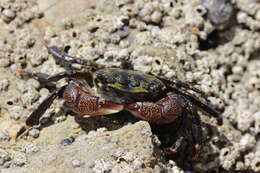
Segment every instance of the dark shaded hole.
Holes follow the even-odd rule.
[[[216,69],[220,69],[223,65],[224,64],[219,63],[216,65]]]
[[[227,156],[228,155],[228,151],[226,151],[223,155],[223,156]]]
[[[249,58],[249,61],[254,60],[258,60],[259,59],[260,49],[256,51],[251,54]]]
[[[173,2],[170,2],[170,5],[168,6],[173,7]]]
[[[132,9],[128,8],[130,9],[127,9],[127,12],[132,13]]]
[[[90,44],[93,49],[96,45],[97,44],[93,41],[94,42],[90,42],[92,43]]]
[[[64,52],[68,53],[69,49],[70,51],[71,46],[70,45],[66,45],[64,48]]]
[[[174,17],[177,19],[181,18],[183,15],[183,10],[182,9],[178,9],[177,11],[177,15]]]
[[[96,32],[99,28],[100,27],[94,27],[90,29],[91,34],[92,33]]]
[[[124,17],[121,21],[126,25],[129,25],[129,19],[125,18]],[[124,28],[125,30],[125,27]]]
[[[245,65],[243,68],[243,72],[247,71],[247,67]]]
[[[233,79],[232,82],[236,83],[240,82],[240,79]]]
[[[160,65],[161,63],[157,58],[155,61],[156,64]]]
[[[196,10],[200,15],[203,11],[203,10],[199,8],[197,8]]]
[[[207,39],[205,40],[200,39],[199,42],[199,49],[202,50],[207,50],[216,48],[219,44],[220,43],[220,39],[218,31],[213,31],[213,32],[209,34]]]
[[[8,106],[9,105],[13,105],[13,102],[11,101],[7,101]]]
[[[185,60],[181,59],[180,61],[179,59],[179,63],[183,65],[185,64]]]
[[[258,167],[260,167],[260,162],[257,162],[255,166]]]
[[[205,28],[205,26],[203,25],[199,25],[198,29],[201,31],[203,31]]]
[[[98,19],[95,21],[100,22],[102,21],[102,18],[96,18]]]
[[[76,32],[72,32],[72,37],[75,37],[73,38],[77,37],[77,33]]]
[[[96,6],[95,5],[91,5],[90,8],[92,9],[96,9]]]
[[[121,162],[125,162],[127,161],[123,158],[119,158],[118,161]]]
[[[228,76],[234,73],[232,71],[232,66],[231,65],[227,65],[226,68],[225,72],[224,73],[225,78],[227,79]]]

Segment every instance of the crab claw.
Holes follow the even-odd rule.
[[[172,122],[177,118],[182,115],[182,114],[185,109],[184,101],[182,97],[175,94],[170,95],[170,94],[166,97],[154,103],[152,102],[138,102],[126,105],[125,109],[131,112],[135,116],[152,123],[160,125],[161,124],[168,124]]]
[[[129,104],[125,106],[125,109],[132,113],[135,116],[142,119],[154,124],[160,125],[164,124],[168,124],[174,121],[179,115],[180,114],[176,114],[177,110],[176,112],[172,112],[172,110],[168,109],[167,110],[167,105],[162,105],[154,103],[148,102],[136,102],[138,103]]]

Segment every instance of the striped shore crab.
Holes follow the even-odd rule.
[[[23,70],[18,71],[21,75],[25,75],[36,79],[43,83],[49,83],[57,81],[63,78],[69,79],[68,84],[56,89],[46,98],[42,102],[30,115],[26,120],[26,124],[17,134],[16,138],[35,125],[39,125],[39,120],[57,97],[62,98],[66,107],[80,115],[88,115],[92,116],[112,114],[124,110],[131,112],[134,116],[147,121],[151,124],[159,125],[169,124],[178,119],[182,120],[181,126],[176,133],[178,137],[177,142],[167,148],[168,151],[177,152],[181,140],[186,136],[183,128],[188,128],[191,134],[195,156],[199,153],[203,140],[201,124],[197,109],[198,108],[210,115],[220,119],[220,113],[201,101],[186,90],[192,90],[203,95],[203,92],[187,83],[181,81],[176,78],[165,78],[137,71],[118,68],[106,68],[95,63],[70,56],[60,50],[56,46],[48,47],[47,45],[48,52],[53,55],[54,59],[65,66],[68,70],[51,76],[41,73],[35,73]],[[78,64],[91,66],[91,70],[83,71],[76,71],[71,64]]]

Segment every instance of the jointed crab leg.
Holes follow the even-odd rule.
[[[55,82],[59,80],[64,78],[77,79],[83,79],[87,81],[85,82],[91,82],[92,80],[92,73],[90,72],[86,72],[70,71],[66,71],[58,73],[55,74],[50,76],[44,73],[35,73],[28,71],[20,69],[16,72],[20,75],[30,77],[35,79],[45,84],[47,84],[51,82]]]
[[[201,90],[192,86],[188,83],[182,81],[176,78],[172,77],[173,78],[158,78],[161,80],[165,82],[170,88],[173,87],[175,87],[171,85],[173,84],[178,87],[180,87],[192,90],[193,91],[194,91],[203,95],[205,95],[205,93]]]
[[[187,98],[195,105],[199,107],[202,111],[206,112],[206,115],[215,117],[217,120],[219,125],[221,125],[223,123],[222,114],[213,108],[204,103],[197,98],[193,95],[186,91],[178,89],[179,88],[173,88],[175,91],[181,95],[182,95]]]
[[[75,63],[83,65],[85,62],[81,59],[73,57],[68,55],[64,52],[60,50],[60,49],[55,46],[46,46],[47,50],[48,48],[48,53],[49,53],[57,60],[62,61],[66,61],[68,63]]]
[[[178,130],[176,132],[176,137],[175,135],[176,142],[171,146],[166,148],[165,150],[171,154],[174,153],[178,152],[182,147],[186,148],[188,143],[189,146],[190,144],[190,142],[192,143],[192,152],[194,152],[192,156],[192,160],[196,160],[198,156],[199,155],[203,140],[202,137],[202,130],[200,124],[200,119],[197,113],[195,106],[190,103],[186,103],[189,105],[187,109],[188,109],[188,112],[181,117],[180,116],[181,122],[181,123]],[[185,138],[189,135],[191,137],[192,141],[191,141],[188,140],[191,138]]]
[[[41,117],[51,105],[55,99],[59,96],[61,96],[64,91],[64,90],[66,87],[67,86],[62,86],[64,87],[58,88],[51,93],[47,98],[45,98],[37,108],[37,109],[33,111],[26,121],[26,125],[30,126],[37,125],[39,124],[39,120]]]
[[[68,70],[69,70],[73,69],[71,65],[72,64],[74,63],[77,64],[88,66],[94,69],[100,69],[104,67],[98,64],[93,61],[82,59],[70,56],[71,55],[68,55],[55,46],[46,46],[47,50],[48,48],[48,54],[49,52],[53,56],[55,60],[66,68],[67,66]]]
[[[188,102],[187,111],[188,109],[188,114],[186,116],[189,120],[190,118],[191,125],[191,129],[193,141],[195,145],[195,151],[196,149],[195,156],[192,158],[195,159],[196,159],[197,156],[202,144],[202,134],[201,121],[199,115],[198,115],[196,107],[190,102]]]
[[[26,121],[26,125],[21,128],[18,132],[14,138],[15,139],[16,139],[26,131],[30,129],[32,126],[40,124],[39,123],[39,121],[42,116],[51,105],[56,98],[62,94],[66,86],[63,86],[63,87],[55,89],[48,97],[44,99],[42,103],[37,107],[37,109],[32,112]]]

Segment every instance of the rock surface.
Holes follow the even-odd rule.
[[[66,129],[66,123],[59,123],[63,125],[54,125],[44,132],[45,134],[41,136],[33,142],[42,149],[31,152],[28,148],[25,152],[30,157],[23,162],[20,160],[25,156],[23,155],[13,159],[17,166],[21,166],[26,163],[26,165],[19,171],[26,172],[55,172],[59,173],[66,172],[96,172],[94,173],[111,172],[115,173],[124,172],[152,172],[160,169],[157,165],[162,157],[159,150],[158,145],[152,142],[152,133],[149,124],[146,122],[141,121],[134,124],[125,126],[118,130],[107,132],[109,131],[100,130],[87,134],[78,136],[73,144],[66,146],[62,146],[59,142],[61,141],[54,138],[59,134],[59,131],[54,131],[57,129]],[[2,172],[10,172],[11,168],[2,169]],[[2,159],[6,161],[8,160],[8,156],[5,154]],[[46,138],[47,135],[51,138]]]

